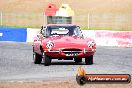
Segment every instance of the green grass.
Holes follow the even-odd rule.
[[[124,29],[120,29],[122,28],[117,29],[110,27],[103,28],[101,27],[92,27],[88,28],[87,26],[81,26],[81,30],[105,30],[118,31],[132,31],[132,29],[126,29],[128,30]]]
[[[0,26],[1,27],[8,27],[21,28],[40,28],[42,26],[38,25],[22,25],[24,26],[20,25],[4,25]]]

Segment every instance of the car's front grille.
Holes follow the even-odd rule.
[[[80,49],[63,49],[62,52],[68,55],[77,55],[81,52],[83,51]]]

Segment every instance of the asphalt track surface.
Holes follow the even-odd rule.
[[[75,77],[77,70],[77,66],[78,68],[81,64],[88,74],[131,74],[132,76],[132,48],[127,48],[109,47],[105,47],[99,46],[97,47],[97,51],[94,57],[94,64],[92,65],[85,65],[84,62],[83,62],[79,64],[75,64],[74,61],[61,61],[56,60],[52,61],[52,65],[48,66],[44,66],[43,63],[39,65],[37,65],[33,63],[32,48],[32,44],[23,43],[9,42],[0,42],[0,81],[16,81],[27,80],[25,81],[32,80],[49,80],[65,78],[67,79],[71,78],[75,78]]]

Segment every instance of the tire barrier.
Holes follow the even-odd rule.
[[[97,45],[102,46],[112,46],[125,47],[132,48],[132,31],[115,31],[101,30],[83,30],[85,31],[81,31],[83,32],[85,37],[87,37],[92,38],[96,41]]]

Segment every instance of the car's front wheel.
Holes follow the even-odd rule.
[[[93,55],[86,57],[85,60],[85,64],[88,65],[92,65],[93,63]]]
[[[38,54],[35,52],[33,52],[33,56],[34,64],[41,64],[42,60],[42,56]]]
[[[51,65],[51,58],[48,56],[44,54],[46,53],[43,53],[43,57],[44,65],[47,66]]]

